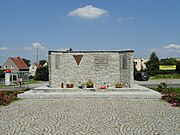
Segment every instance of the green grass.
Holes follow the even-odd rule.
[[[156,75],[150,78],[151,79],[179,79],[180,78],[180,74],[159,74],[157,75]]]
[[[31,80],[27,81],[29,82],[25,82],[25,84],[31,84],[43,82],[43,81]]]
[[[24,88],[26,89],[18,90],[0,90],[1,91],[3,91],[6,95],[10,95],[12,93],[17,92],[15,93],[19,94],[23,93],[29,90],[29,88]]]
[[[40,83],[44,81],[31,80],[27,81],[29,82],[24,82],[24,84],[29,84]],[[4,84],[0,84],[0,88],[1,88],[10,87]],[[10,86],[14,86],[15,84],[14,82],[14,85],[10,85]]]
[[[180,88],[168,88],[171,93],[175,93],[180,94]],[[157,91],[158,91],[158,88],[156,88],[150,87],[150,89]]]
[[[9,87],[4,84],[0,84],[0,88]]]
[[[172,88],[173,90],[173,92],[180,94],[180,88]]]

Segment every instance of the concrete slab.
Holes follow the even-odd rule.
[[[108,98],[113,97],[117,97],[125,99],[157,99],[161,98],[161,94],[157,92],[142,86],[135,84],[133,88],[117,88],[99,89],[87,89],[69,88],[71,89],[63,88],[50,88],[46,85],[38,87],[24,93],[18,95],[19,98],[41,99],[54,99],[70,97],[78,97],[76,98],[85,97],[104,97]]]

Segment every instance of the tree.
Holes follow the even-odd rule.
[[[0,70],[0,78],[4,78],[4,70]]]
[[[169,58],[165,59],[161,59],[160,62],[161,65],[176,65],[177,64],[177,60],[174,58]]]
[[[44,66],[46,67],[41,67],[36,70],[35,80],[37,80],[48,81],[49,79],[49,75],[48,66]]]
[[[30,64],[31,61],[27,59],[23,58],[22,59],[26,64],[28,67],[32,64]]]
[[[151,56],[150,54],[150,60],[148,61],[158,63],[159,62],[159,58],[157,56],[155,52],[152,52]]]
[[[180,62],[178,61],[174,58],[167,58],[165,59],[161,59],[160,61],[160,65],[176,65],[176,70],[173,70],[161,71],[163,74],[168,74],[179,73],[180,71],[180,64],[179,66]]]
[[[150,56],[150,60],[146,63],[147,71],[149,74],[150,75],[154,75],[158,74],[159,68],[159,59],[156,54],[157,53],[153,52],[152,53]]]
[[[179,74],[180,72],[180,61],[177,61],[176,70]]]
[[[39,62],[40,66],[42,66],[48,61],[44,60],[40,60]]]

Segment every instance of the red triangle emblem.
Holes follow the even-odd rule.
[[[81,60],[83,56],[84,55],[73,55],[74,58],[77,64],[78,65],[79,65]]]

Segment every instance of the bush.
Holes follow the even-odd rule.
[[[179,106],[180,104],[180,95],[175,93],[170,93],[172,94],[166,94],[162,96],[162,99],[174,105],[175,106]]]
[[[169,91],[167,87],[167,84],[165,82],[161,82],[163,83],[159,83],[161,84],[157,86],[159,87],[157,88],[158,92],[164,93],[168,93]]]
[[[34,79],[34,76],[29,76],[29,79]]]
[[[18,90],[10,90],[4,91],[0,91],[0,105],[3,105],[4,106],[9,104],[14,101],[18,99],[17,96],[17,94],[19,94],[29,90],[29,88],[25,88],[27,89],[20,90],[16,91]]]
[[[178,93],[175,89],[171,88],[167,88],[167,84],[163,82],[162,84],[161,82],[160,86],[159,84],[157,90],[163,94],[162,99],[168,102],[173,104],[173,106],[179,106],[180,104],[180,96],[179,91]]]
[[[0,78],[4,78],[5,77],[4,72],[4,70],[0,70]]]
[[[17,92],[16,91],[12,92],[6,91],[7,92],[3,91],[0,91],[0,105],[7,105],[11,103],[12,101],[17,100]]]
[[[41,67],[36,70],[36,75],[34,79],[37,80],[48,81],[49,79],[49,73],[48,68],[46,65],[45,67]]]

